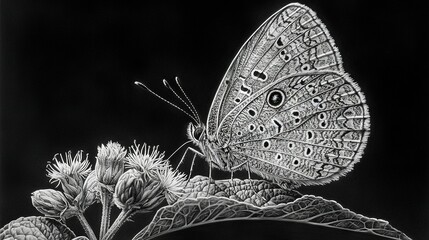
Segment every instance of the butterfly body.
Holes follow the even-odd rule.
[[[218,143],[213,139],[209,139],[206,133],[205,125],[201,124],[196,126],[192,123],[190,123],[187,130],[188,138],[201,150],[202,154],[209,163],[213,163],[213,166],[219,169],[226,171],[232,171],[232,167],[233,161],[230,161],[231,157],[229,154],[230,153],[229,148],[224,148],[220,147]]]
[[[220,85],[211,106],[206,125],[191,123],[188,128],[188,136],[201,150],[207,161],[212,163],[216,167],[226,171],[233,171],[248,165],[250,171],[278,183],[290,183],[294,185],[305,185],[324,184],[337,179],[351,170],[361,156],[369,135],[369,113],[364,96],[359,87],[343,70],[340,54],[326,28],[311,9],[298,3],[292,3],[280,10],[263,23],[246,42],[233,60]]]

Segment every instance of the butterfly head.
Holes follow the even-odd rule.
[[[206,131],[205,125],[202,123],[194,124],[196,123],[190,122],[187,129],[188,138],[195,144],[199,147],[205,157],[206,161],[211,162],[213,166],[219,169],[226,170],[230,171],[230,164],[227,163],[226,159],[228,159],[227,154],[224,149],[217,146],[216,143],[210,141],[207,136]]]
[[[188,124],[187,132],[188,136],[190,140],[191,140],[198,145],[206,138],[205,129],[205,127],[203,123],[196,124],[192,122]]]

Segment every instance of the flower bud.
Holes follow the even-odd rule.
[[[144,173],[140,172],[135,169],[128,169],[119,179],[117,184],[115,188],[114,197],[114,202],[120,209],[127,210],[133,208],[147,211],[151,210],[157,206],[162,202],[163,198],[163,191],[160,182],[153,179]]]
[[[83,179],[74,178],[73,176],[64,176],[64,178],[60,179],[61,185],[65,196],[71,203],[74,202],[75,198],[82,192]]]
[[[98,153],[96,158],[97,160],[95,167],[96,175],[99,182],[105,185],[115,185],[121,175],[124,171],[124,163],[126,152],[125,148],[124,148],[118,143],[109,141],[106,146],[102,144],[102,145],[98,147]]]
[[[84,210],[95,202],[100,200],[99,185],[99,183],[97,179],[95,171],[92,171],[88,176],[85,181],[82,192],[81,193],[76,199],[77,204],[81,210]]]
[[[46,216],[55,217],[60,217],[66,219],[76,215],[76,209],[69,208],[68,202],[63,194],[59,191],[51,189],[44,189],[33,192],[31,197],[33,206],[40,212]]]

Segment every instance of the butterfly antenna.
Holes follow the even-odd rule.
[[[175,77],[175,79],[176,83],[180,90],[187,100],[190,106],[192,107],[194,114],[199,121],[201,122],[200,118],[196,109],[192,102],[185,92],[180,83],[179,77]]]
[[[181,102],[185,104],[186,107],[190,110],[194,117],[195,118],[200,122],[200,119],[197,113],[194,108],[192,108],[189,106],[193,104],[188,104],[187,102],[183,100],[183,98],[179,96],[176,92],[171,86],[168,82],[167,80],[163,79],[163,83],[165,87],[169,89]],[[189,99],[185,96],[189,103]]]
[[[139,86],[148,91],[155,96],[165,102],[172,106],[181,111],[190,117],[195,123],[199,123],[197,119],[193,116],[181,108],[164,98],[159,95],[153,91],[144,84],[140,82],[136,81],[135,80],[135,85]]]

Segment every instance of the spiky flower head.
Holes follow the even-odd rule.
[[[124,162],[127,151],[119,143],[110,141],[106,145],[102,145],[98,147],[98,153],[96,159],[97,159],[95,167],[96,175],[99,182],[107,186],[111,186],[115,185],[119,178],[124,172]]]
[[[164,152],[160,152],[158,149],[158,146],[152,146],[154,147],[149,146],[145,143],[142,145],[135,143],[130,147],[129,152],[126,163],[128,168],[132,168],[144,173],[149,176],[156,177],[158,171],[166,167],[167,163],[164,159]]]
[[[149,211],[153,209],[161,203],[163,199],[163,191],[160,182],[156,181],[145,173],[139,171],[135,169],[129,169],[121,176],[116,185],[114,195],[114,204],[121,209],[126,210],[133,209],[137,209],[141,211]]]
[[[45,215],[51,217],[59,217],[62,219],[67,219],[77,214],[77,210],[68,204],[68,202],[62,192],[56,190],[50,189],[44,189],[33,192],[31,198],[33,206],[40,212]]]
[[[63,155],[61,154],[56,154],[51,162],[47,166],[47,175],[50,179],[50,183],[56,183],[62,187],[64,194],[69,201],[74,201],[75,198],[81,193],[83,185],[85,179],[91,171],[91,167],[88,158],[88,154],[84,160],[83,157],[83,151],[78,151],[73,158],[70,150]]]
[[[169,166],[168,166],[163,169],[158,170],[158,178],[164,191],[164,194],[168,204],[171,204],[178,200],[177,199],[183,195],[186,181],[186,175],[176,170],[174,170]]]

